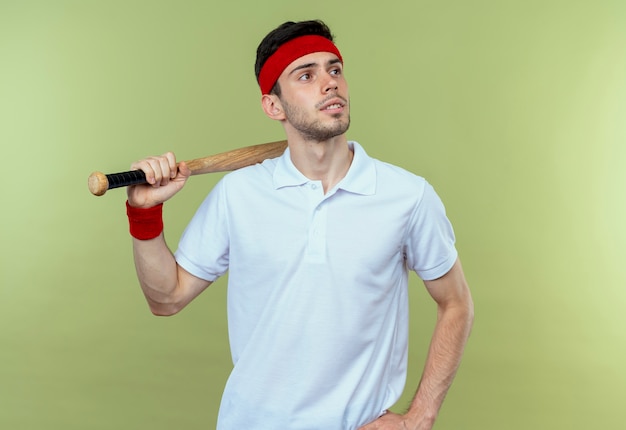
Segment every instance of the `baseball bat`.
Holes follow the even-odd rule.
[[[230,171],[262,162],[266,159],[280,156],[287,147],[287,140],[279,141],[249,146],[236,149],[217,154],[191,160],[185,162],[191,171],[191,175]],[[100,196],[110,189],[147,183],[144,172],[140,170],[133,170],[124,172],[109,174],[94,172],[88,177],[88,188],[93,195]]]

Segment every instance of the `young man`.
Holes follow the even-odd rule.
[[[229,271],[228,300],[229,334],[234,367],[225,388],[218,418],[218,429],[322,430],[431,429],[460,362],[473,320],[473,304],[454,244],[454,235],[442,204],[432,187],[421,177],[369,157],[360,145],[345,138],[350,123],[348,86],[343,73],[343,60],[327,27],[319,21],[287,22],[267,35],[257,50],[256,74],[262,92],[261,103],[266,116],[283,124],[289,145],[283,156],[227,174],[209,194],[184,232],[175,255],[170,252],[162,236],[161,205],[182,189],[190,173],[184,162],[177,167],[173,153],[136,162],[132,168],[144,170],[150,184],[128,188],[128,212],[138,278],[153,313],[164,316],[177,313],[221,275]],[[438,315],[422,378],[409,410],[403,415],[387,412],[403,392],[406,377],[408,334],[407,271],[417,272],[437,305]]]

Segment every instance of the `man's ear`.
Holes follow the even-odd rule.
[[[265,113],[270,119],[279,120],[284,120],[285,116],[279,99],[276,95],[272,94],[263,94],[261,101],[262,107]]]

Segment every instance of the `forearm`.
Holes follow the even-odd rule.
[[[444,308],[439,308],[437,322],[433,333],[420,384],[407,414],[415,430],[431,429],[439,412],[445,397],[456,375],[473,322],[473,306],[470,299],[469,301]]]
[[[177,300],[176,296],[178,281],[178,268],[174,257],[167,245],[162,233],[152,240],[140,240],[133,238],[133,250],[135,266],[140,285],[152,312],[158,315],[169,315],[177,312],[175,304]]]
[[[147,182],[151,185],[136,185],[127,188],[128,197],[127,210],[133,244],[134,260],[137,274],[141,287],[152,312],[156,315],[172,315],[178,312],[206,288],[211,282],[196,277],[187,272],[178,265],[163,236],[162,203],[167,201],[182,189],[191,172],[184,162],[177,164],[173,153],[167,153],[160,157],[151,157],[132,164],[131,168],[140,169],[145,173]]]

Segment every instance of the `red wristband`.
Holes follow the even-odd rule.
[[[140,240],[147,240],[155,238],[159,236],[163,230],[163,226],[162,211],[163,205],[162,203],[156,206],[149,208],[138,208],[130,206],[127,200],[126,202],[127,214],[129,222],[130,232],[131,236]]]

